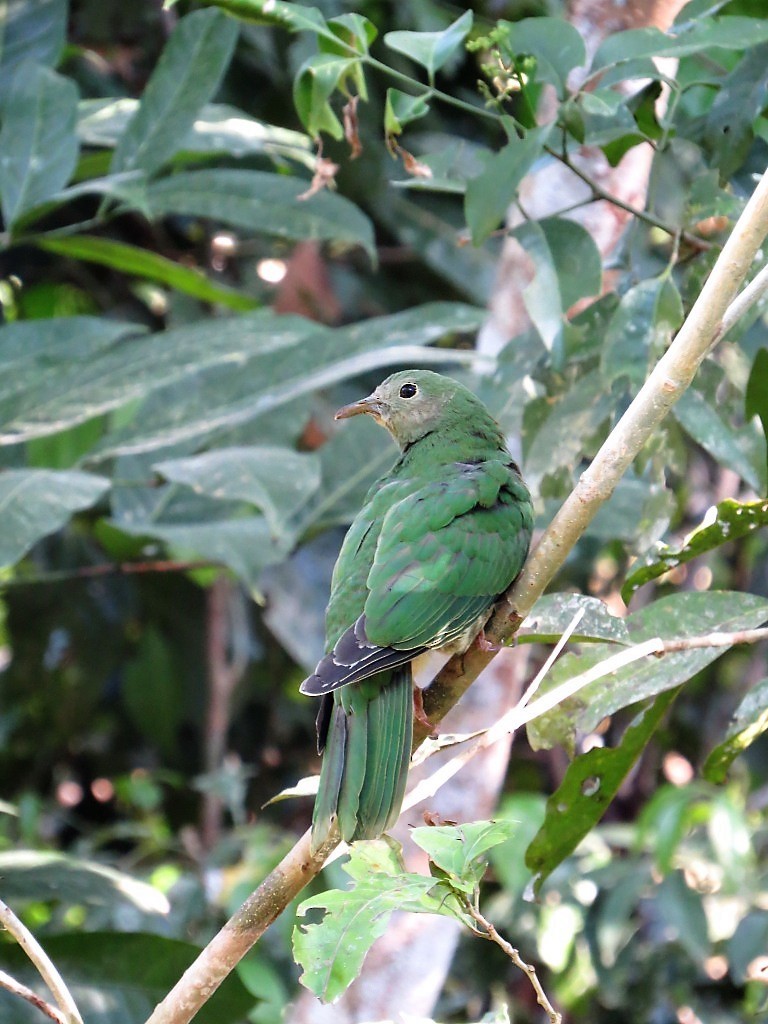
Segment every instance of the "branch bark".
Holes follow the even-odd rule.
[[[487,631],[493,641],[503,642],[513,635],[602,504],[608,500],[625,471],[692,380],[697,369],[718,336],[724,318],[768,231],[768,172],[762,176],[682,328],[543,535],[516,584],[499,604]],[[147,1024],[187,1024],[231,970],[296,895],[320,870],[325,858],[339,842],[335,835],[315,857],[310,856],[308,832],[216,935],[149,1018]],[[425,709],[431,721],[439,722],[490,660],[491,656],[474,645],[464,657],[452,657],[425,694]],[[424,734],[416,733],[415,742],[421,742]]]

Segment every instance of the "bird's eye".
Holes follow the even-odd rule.
[[[407,399],[413,398],[418,392],[418,387],[413,383],[406,383],[401,386],[399,393],[400,397]]]

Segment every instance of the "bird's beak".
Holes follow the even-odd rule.
[[[344,419],[363,414],[369,414],[377,421],[381,422],[381,406],[379,401],[373,394],[354,403],[344,406],[335,413],[335,420]]]

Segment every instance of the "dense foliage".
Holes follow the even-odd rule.
[[[0,523],[4,662],[0,685],[0,895],[39,936],[89,1021],[142,1022],[203,944],[309,822],[309,800],[265,801],[315,770],[313,708],[296,687],[322,651],[322,619],[332,565],[346,524],[394,452],[374,424],[333,425],[332,413],[397,366],[428,365],[460,377],[482,396],[517,446],[543,529],[681,324],[768,157],[768,19],[750,2],[688,3],[669,36],[648,28],[609,36],[590,59],[580,34],[551,5],[515,4],[498,24],[491,2],[460,13],[430,2],[303,5],[247,0],[159,8],[86,0],[10,0],[0,11],[0,304]],[[479,824],[458,853],[440,829],[417,831],[435,867],[431,878],[403,874],[391,849],[360,849],[346,867],[354,888],[345,897],[319,891],[348,883],[335,866],[304,908],[329,911],[289,941],[296,914],[285,913],[198,1019],[276,1021],[301,980],[319,994],[335,996],[357,972],[354,958],[317,970],[353,906],[362,951],[394,907],[451,914],[469,927],[438,1019],[465,1020],[514,1002],[516,1019],[537,1019],[524,978],[468,934],[478,888],[484,912],[539,969],[549,996],[574,1021],[740,1021],[761,1007],[768,931],[765,798],[768,689],[764,645],[692,648],[632,662],[534,722],[519,739],[495,825]],[[576,647],[558,661],[543,690],[646,640],[752,629],[768,621],[766,321],[759,304],[728,334],[592,524],[523,629],[521,640],[551,642],[581,608]],[[600,147],[612,165],[641,143],[655,148],[647,208],[631,220],[601,296],[601,255],[586,229],[563,216],[524,220],[513,232],[535,265],[524,299],[532,327],[493,355],[474,348],[494,283],[506,212],[526,174],[552,160],[571,168],[580,145]],[[35,972],[11,940],[0,942],[0,968],[32,985]],[[0,988],[2,1020],[33,1021],[37,1011]],[[650,60],[680,58],[673,78]]]

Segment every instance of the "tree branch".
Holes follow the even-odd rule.
[[[687,387],[715,339],[724,317],[764,238],[768,235],[768,174],[764,174],[745,208],[681,330],[541,538],[520,577],[496,608],[486,633],[497,643],[510,639],[546,587],[602,504],[607,501],[629,465]],[[320,870],[324,860],[339,842],[334,834],[314,858],[309,853],[309,837],[307,832],[214,938],[149,1018],[147,1024],[186,1024],[285,907]],[[430,721],[438,723],[492,658],[475,644],[465,656],[452,658],[425,693],[425,709]],[[417,726],[414,743],[421,743],[425,730]]]
[[[0,899],[0,925],[11,934],[37,969],[53,996],[61,1012],[57,1017],[56,1011],[44,1001],[35,996],[35,1005],[64,1024],[83,1024],[82,1018],[72,996],[58,971],[36,939],[23,923],[4,902]],[[23,995],[22,990],[26,987],[16,984],[16,994]],[[3,987],[10,988],[5,983]]]

